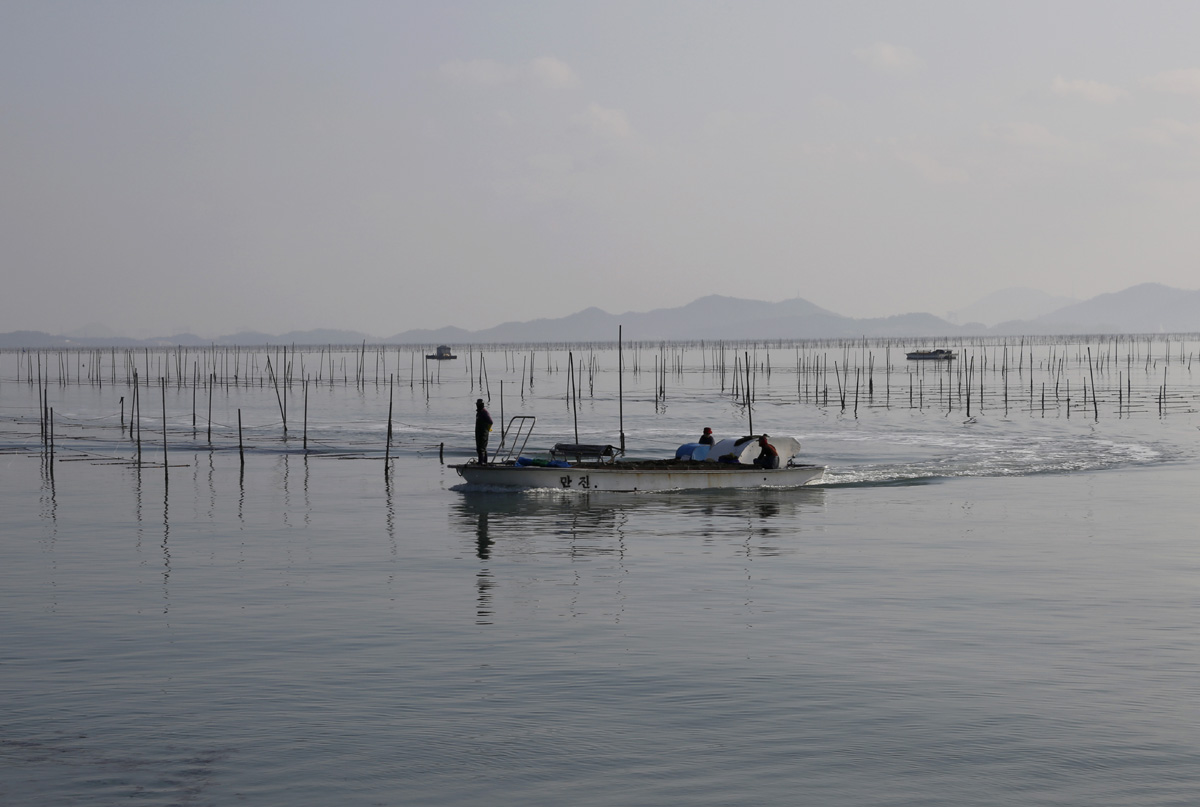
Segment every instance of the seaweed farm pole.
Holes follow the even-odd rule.
[[[966,415],[968,419],[971,417],[971,379],[974,369],[974,355],[972,355],[969,363],[967,379],[966,404]]]
[[[283,433],[286,440],[287,430],[286,409],[280,391],[278,378],[268,356],[267,361],[267,368],[275,390],[277,398],[277,403],[280,409],[283,426]]]
[[[861,369],[860,367],[856,367],[856,381],[854,403],[854,417],[857,418],[858,414],[859,392]]]
[[[303,395],[304,395],[303,412],[303,448],[307,453],[307,422],[308,400],[308,386],[309,380],[307,375],[304,380]],[[390,442],[390,432],[391,428],[390,423],[390,403],[389,406],[389,444]]]
[[[1088,350],[1089,374],[1091,379],[1092,389],[1092,395],[1094,414],[1095,419],[1098,423],[1098,403],[1097,399],[1092,358],[1090,344]]]
[[[133,372],[134,386],[134,396],[133,409],[135,410],[136,428],[137,462],[139,467],[141,464],[141,452],[140,427],[141,423],[140,412],[140,385],[138,379],[138,372],[135,365]]]
[[[216,384],[216,375],[214,371],[210,376],[209,388],[207,438],[210,448],[212,441],[211,437],[212,415],[212,402],[214,391]]]
[[[1008,397],[1008,369],[1007,365],[1008,357],[1008,351],[1006,343],[1004,349],[1004,354],[1001,373],[1003,381],[1004,405],[1006,418],[1008,415],[1009,404]]]
[[[164,377],[160,377],[162,396],[163,426],[164,471],[166,471],[168,464],[167,417],[166,408],[166,391],[167,379]]]
[[[979,375],[979,411],[982,413],[985,404],[984,381],[986,366],[986,352],[981,355],[981,365]]]
[[[844,412],[846,407],[846,394],[843,387],[840,376],[840,372],[838,363],[835,359],[834,365],[835,369],[835,378],[838,385],[839,395],[841,406],[841,411]]]
[[[389,408],[387,430],[387,436],[385,452],[385,477],[387,477],[390,464],[390,449],[392,441],[393,429],[393,410],[394,388],[394,375],[389,377]],[[307,380],[305,384],[306,399],[307,401]],[[306,440],[306,417],[305,419],[305,442]]]
[[[746,389],[745,398],[749,432],[752,436],[754,433],[752,421],[752,405],[751,396],[749,392],[750,382],[750,368],[748,352],[746,350],[745,355]]]
[[[568,375],[567,380],[568,388],[567,392],[568,396],[568,400],[572,402],[575,442],[577,445],[579,441],[578,432],[577,409],[577,396],[574,395],[574,372],[573,353],[569,350],[568,361]]]
[[[241,467],[244,469],[244,447],[243,442],[242,419],[241,410],[239,407],[238,412],[238,427],[239,449],[239,454]]]
[[[625,434],[623,430],[623,334],[622,332],[623,326],[618,325],[618,386],[620,447],[623,455],[625,449]]]

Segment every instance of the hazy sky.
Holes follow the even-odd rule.
[[[345,327],[384,337],[412,327],[487,327],[503,321],[562,316],[593,304],[614,313],[680,305],[710,293],[768,300],[801,297],[850,317],[925,311],[941,315],[998,289],[1024,285],[1081,299],[1149,280],[1189,289],[1200,286],[1200,3],[1110,2],[546,2],[68,2],[0,0],[0,329],[68,330],[95,321],[130,334]]]

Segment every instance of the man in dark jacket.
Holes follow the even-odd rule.
[[[487,446],[493,421],[485,407],[483,399],[476,399],[475,440],[479,464],[487,464]]]
[[[754,461],[754,465],[767,469],[776,469],[780,467],[780,458],[777,450],[773,445],[768,442],[768,435],[764,434],[759,437],[758,442],[760,449],[760,454]]]

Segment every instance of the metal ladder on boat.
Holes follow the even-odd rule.
[[[536,420],[535,416],[527,415],[519,415],[511,418],[507,427],[501,432],[501,439],[490,460],[492,464],[511,462],[514,458],[514,454],[518,456],[522,453],[531,434]]]

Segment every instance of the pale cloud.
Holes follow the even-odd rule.
[[[1159,92],[1173,94],[1200,96],[1200,68],[1191,68],[1166,71],[1154,75],[1145,80],[1145,84],[1149,89]]]
[[[574,116],[573,120],[575,124],[599,136],[617,138],[629,137],[632,133],[632,128],[623,110],[604,108],[592,102],[587,109]]]
[[[1022,122],[1017,122],[1000,127],[992,132],[994,136],[1013,145],[1040,150],[1066,150],[1072,145],[1067,138],[1055,134],[1041,124]]]
[[[899,160],[915,169],[925,181],[935,185],[956,184],[967,182],[969,178],[967,172],[957,167],[949,165],[926,153],[913,151],[897,151],[896,156]]]
[[[1134,130],[1133,137],[1137,140],[1157,146],[1173,146],[1193,142],[1200,142],[1200,123],[1188,124],[1172,119],[1156,119],[1149,124]]]
[[[458,60],[440,65],[438,72],[444,79],[456,83],[489,87],[518,83],[528,83],[550,89],[561,89],[576,86],[579,82],[578,76],[568,64],[554,57],[544,56],[516,66],[487,59],[478,59],[466,61]]]
[[[540,57],[530,62],[525,69],[527,74],[547,88],[558,89],[576,86],[579,82],[579,78],[571,67],[561,60],[551,57]]]
[[[922,67],[922,61],[910,48],[880,42],[867,46],[858,48],[853,51],[854,55],[862,61],[883,72],[891,74],[899,74],[912,72]]]
[[[1052,86],[1052,90],[1056,95],[1078,97],[1094,103],[1109,104],[1126,97],[1128,93],[1122,88],[1094,81],[1078,79],[1065,79],[1061,75],[1055,77]]]

